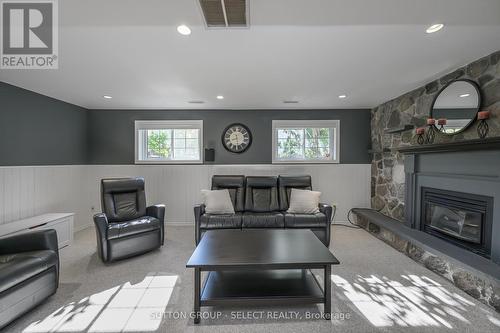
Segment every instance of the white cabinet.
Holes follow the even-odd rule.
[[[37,230],[52,229],[56,230],[58,238],[58,245],[59,249],[70,245],[73,241],[73,235],[74,213],[54,213],[52,214],[46,214],[33,217],[0,225],[0,237],[13,235]]]

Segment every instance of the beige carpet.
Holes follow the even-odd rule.
[[[496,312],[473,299],[439,276],[422,267],[363,230],[334,226],[331,250],[342,263],[332,271],[332,308],[334,318],[330,321],[314,318],[321,314],[322,306],[243,308],[204,308],[207,318],[197,325],[188,317],[192,309],[193,289],[193,273],[184,266],[194,248],[192,227],[167,227],[166,244],[161,250],[110,265],[103,265],[96,256],[94,229],[88,229],[78,233],[72,246],[63,250],[61,256],[61,283],[56,295],[3,330],[5,332],[229,332],[444,332],[500,332],[500,317]],[[317,271],[320,281],[322,273]]]

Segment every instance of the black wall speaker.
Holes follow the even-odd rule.
[[[204,155],[206,163],[207,162],[214,162],[215,160],[215,149],[211,148],[206,148],[205,151]]]

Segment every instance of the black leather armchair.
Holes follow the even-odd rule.
[[[94,215],[94,222],[96,230],[98,253],[103,262],[109,262],[141,254],[160,247],[164,244],[164,225],[165,205],[157,205],[146,207],[144,178],[117,178],[115,179],[105,179],[101,180],[102,213]]]
[[[12,321],[39,304],[55,293],[58,287],[59,275],[59,259],[57,233],[51,229],[21,234],[0,239],[0,330]]]

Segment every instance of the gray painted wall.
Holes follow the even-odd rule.
[[[87,114],[86,109],[7,84],[0,81],[0,166],[27,165],[58,165],[85,164],[87,160]]]
[[[348,164],[370,164],[370,157],[367,150],[370,144],[370,109],[356,110],[89,110],[1,82],[0,84],[0,166],[27,165],[113,164],[134,164],[134,120],[187,119],[200,119],[204,121],[204,147],[216,149],[216,164],[271,164],[272,119],[340,119],[341,143],[340,162]],[[233,122],[241,122],[249,127],[253,135],[253,144],[244,154],[233,154],[224,149],[221,142],[221,135],[224,128]]]
[[[341,142],[340,155],[340,163],[361,164],[369,164],[371,160],[367,150],[370,144],[370,109],[362,110],[181,110],[89,110],[88,130],[89,144],[89,164],[134,164],[134,120],[200,119],[204,121],[204,148],[215,148],[215,164],[267,164],[272,162],[271,144],[272,140],[272,120],[287,119],[340,119]],[[230,153],[223,148],[221,141],[221,134],[225,127],[233,122],[240,122],[248,126],[252,133],[253,142],[250,148],[243,154]]]

